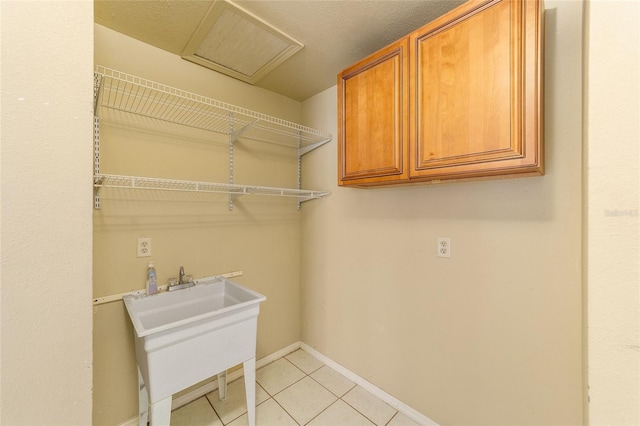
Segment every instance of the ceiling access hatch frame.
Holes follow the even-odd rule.
[[[304,45],[250,12],[242,8],[229,0],[216,0],[211,7],[192,36],[182,53],[182,58],[251,84],[255,83],[286,60],[304,47]]]

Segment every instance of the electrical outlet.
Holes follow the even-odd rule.
[[[151,256],[151,238],[138,238],[137,245],[137,257],[147,257]]]
[[[437,256],[440,257],[447,258],[451,258],[451,245],[450,238],[448,237],[438,237],[437,240]]]

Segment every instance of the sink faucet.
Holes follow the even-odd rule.
[[[193,278],[189,275],[185,275],[184,267],[180,265],[178,283],[174,277],[169,280],[169,285],[167,289],[169,291],[177,290],[192,287],[197,284],[193,281]],[[186,280],[185,281],[185,276],[186,276]]]

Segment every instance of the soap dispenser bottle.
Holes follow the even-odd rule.
[[[147,276],[146,287],[146,291],[147,295],[152,295],[157,293],[156,272],[152,261],[150,261],[148,265]]]

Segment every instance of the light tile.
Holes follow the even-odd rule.
[[[387,404],[359,386],[356,386],[343,397],[343,400],[379,426],[385,425],[395,414],[397,411]]]
[[[416,422],[405,415],[399,412],[391,419],[391,421],[386,425],[389,426],[419,426],[419,423]]]
[[[297,426],[297,424],[277,402],[276,402],[271,398],[257,406],[256,412],[256,426]],[[227,425],[228,426],[248,426],[248,416],[246,412],[240,417]]]
[[[333,426],[337,425],[360,426],[373,426],[374,424],[350,406],[341,400],[337,400],[335,403],[322,412],[306,426]]]
[[[347,425],[352,426],[370,426],[374,424],[381,426],[415,426],[419,424],[391,407],[375,396],[302,350],[298,350],[256,371],[256,419],[257,426],[294,426],[298,425],[319,426]],[[171,413],[171,425],[176,426],[243,426],[248,425],[244,379],[238,379],[228,384],[226,401],[220,401],[216,390],[201,398]]]
[[[282,358],[256,371],[256,376],[257,382],[272,396],[276,394],[304,377],[305,377],[305,374],[286,359]]]
[[[311,377],[337,396],[341,397],[354,387],[356,385],[341,374],[329,367],[325,365],[311,374]]]
[[[224,424],[226,424],[247,412],[246,398],[244,378],[241,378],[232,382],[227,385],[227,396],[225,400],[221,401],[217,390],[205,395]],[[256,404],[259,404],[269,398],[269,394],[256,383]]]
[[[286,356],[286,360],[287,359],[307,374],[311,374],[313,372],[317,370],[324,365],[323,363],[312,356],[303,350],[299,349]]]
[[[172,412],[170,422],[172,426],[222,426],[223,424],[218,417],[208,402],[206,398],[202,397]]]
[[[338,399],[337,397],[308,376],[273,397],[299,424],[305,424]]]

